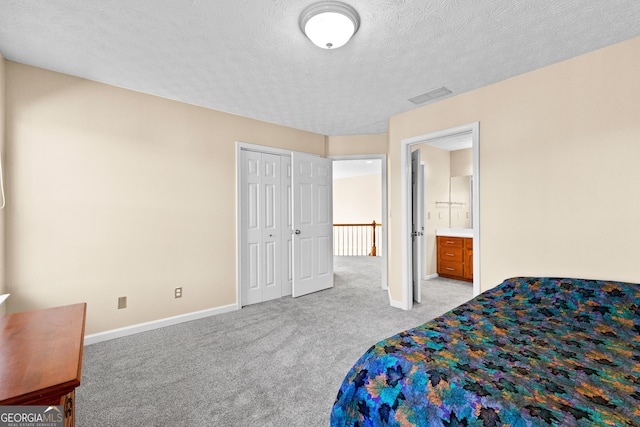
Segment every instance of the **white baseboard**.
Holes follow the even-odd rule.
[[[388,290],[389,302],[392,307],[404,310],[408,310],[403,302],[394,300],[391,296],[390,294],[390,290]]]
[[[230,305],[194,312],[149,322],[142,323],[134,325],[102,332],[85,336],[84,341],[85,346],[109,340],[123,337],[160,328],[207,317],[239,310],[238,304],[230,304]]]
[[[404,309],[404,305],[402,302],[396,301],[390,298],[389,297],[390,304],[392,307],[400,309]]]
[[[440,276],[436,273],[433,274],[424,276],[422,279],[423,280],[428,280],[433,279],[438,277]]]

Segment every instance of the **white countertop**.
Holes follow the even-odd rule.
[[[463,228],[440,228],[436,230],[436,236],[460,237],[469,238],[473,238],[473,229]]]

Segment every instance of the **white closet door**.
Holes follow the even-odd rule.
[[[261,245],[262,235],[260,227],[261,183],[261,161],[262,157],[260,153],[241,150],[242,160],[241,165],[242,169],[241,174],[242,181],[241,196],[241,214],[242,246],[241,250],[242,254],[241,283],[243,305],[254,304],[262,301],[261,270]]]
[[[279,156],[242,150],[241,155],[241,218],[240,216],[242,234],[241,243],[242,260],[241,277],[242,304],[247,305],[282,297],[282,240],[280,184],[281,169]]]
[[[276,155],[263,153],[262,158],[263,171],[261,184],[263,193],[262,212],[262,239],[264,272],[263,291],[263,301],[282,297],[282,264],[281,241],[282,236],[281,217],[281,173],[280,156]]]
[[[333,249],[332,190],[332,164],[331,160],[311,155],[294,152],[292,156],[293,216],[293,228],[294,232],[293,245],[293,277],[292,296],[296,297],[333,287]]]
[[[281,198],[282,208],[281,212],[282,222],[282,232],[283,236],[282,255],[283,262],[282,267],[282,295],[287,296],[292,294],[293,271],[293,234],[292,236],[293,224],[292,175],[292,168],[291,157],[281,156],[281,190]]]

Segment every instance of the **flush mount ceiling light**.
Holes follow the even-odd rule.
[[[300,28],[305,35],[316,45],[325,49],[335,49],[345,45],[357,31],[360,24],[360,19],[356,10],[348,4],[337,1],[321,1],[312,4],[305,8],[300,16],[299,23]]]

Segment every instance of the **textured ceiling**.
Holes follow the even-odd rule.
[[[418,107],[407,99],[445,85],[455,95],[627,39],[640,35],[640,0],[347,0],[361,15],[361,29],[345,47],[334,50],[318,49],[298,30],[299,13],[314,0],[135,0],[0,0],[0,50],[6,59],[156,95],[326,135],[343,135],[387,132],[388,117]]]

